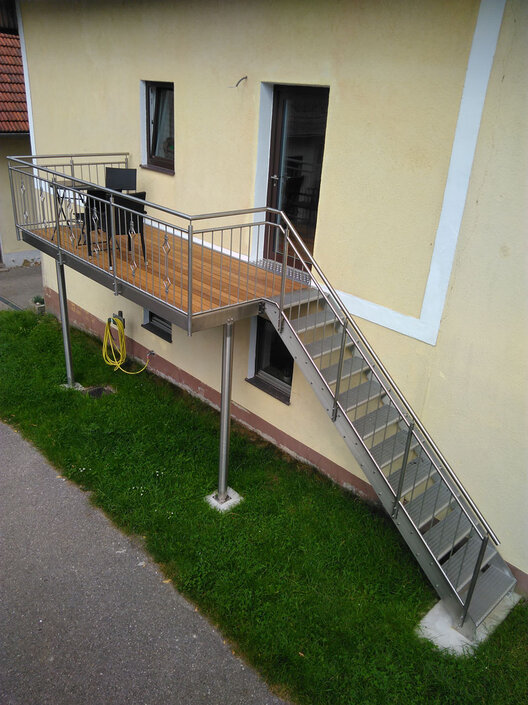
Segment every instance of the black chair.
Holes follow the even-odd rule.
[[[134,198],[144,201],[146,196],[146,192],[138,192],[127,195],[114,196],[114,204],[116,208],[115,223],[115,236],[127,234],[127,247],[130,252],[132,243],[130,234],[132,231],[140,235],[143,258],[147,264],[146,253],[146,249],[144,235],[144,220],[143,216],[147,214],[143,203],[132,200]]]

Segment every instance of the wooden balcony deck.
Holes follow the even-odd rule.
[[[126,285],[120,293],[126,297],[131,288],[136,289],[187,315],[189,306],[188,238],[173,228],[169,238],[163,228],[145,223],[144,232],[147,262],[142,256],[140,234],[132,235],[132,247],[128,250],[126,234],[117,236],[115,244],[115,260],[110,268],[110,258],[114,259],[112,244],[109,254],[106,233],[99,231],[97,239],[92,231],[92,257],[88,253],[88,248],[79,225],[60,225],[60,239],[54,227],[26,228],[34,235],[30,242],[38,247],[37,239],[42,241],[41,249],[51,255],[59,242],[64,255],[72,255],[71,261],[66,263],[75,265],[77,260],[87,263],[88,268],[75,267],[89,276],[92,271],[95,278],[110,286],[112,281]],[[229,308],[266,298],[279,297],[281,289],[281,274],[266,267],[251,263],[242,255],[218,250],[204,244],[193,242],[192,253],[191,299],[193,317],[225,309],[225,320],[229,317]],[[306,284],[291,277],[286,280],[286,294],[306,288]],[[218,316],[210,323],[218,325],[221,321]],[[171,319],[183,326],[180,320]]]

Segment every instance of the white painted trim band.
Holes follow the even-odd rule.
[[[455,133],[441,212],[421,312],[419,319],[399,313],[390,309],[344,292],[339,293],[351,314],[430,344],[436,343],[447,295],[459,233],[466,203],[470,179],[486,95],[503,16],[506,0],[482,0],[473,38]]]

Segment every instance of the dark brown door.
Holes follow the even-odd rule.
[[[321,88],[277,85],[274,89],[274,94],[267,207],[284,211],[293,224],[309,251],[313,253],[325,136],[329,92],[328,88]],[[264,255],[270,259],[282,259],[283,243],[276,230],[269,228]]]

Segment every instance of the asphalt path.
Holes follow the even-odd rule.
[[[122,534],[101,512],[90,505],[88,494],[63,478],[35,449],[10,427],[0,424],[0,705],[168,705],[172,704],[277,705],[284,702],[270,693],[267,687],[253,670],[233,655],[229,644],[165,579],[138,542]]]

